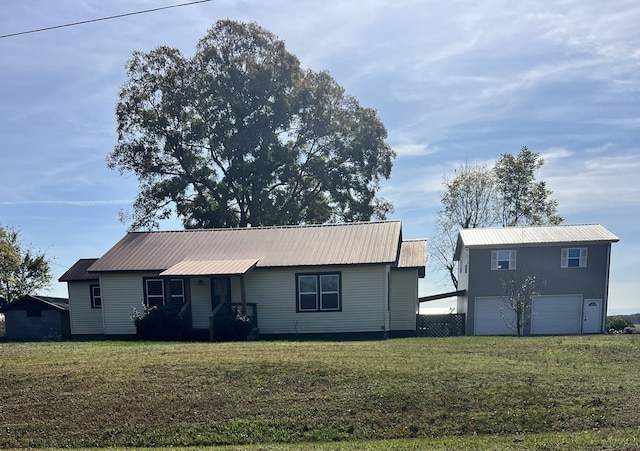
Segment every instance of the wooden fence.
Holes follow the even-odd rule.
[[[423,337],[434,337],[457,336],[465,335],[465,314],[444,314],[442,315],[417,315],[416,324],[416,335]]]

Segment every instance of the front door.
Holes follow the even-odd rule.
[[[582,333],[586,334],[597,333],[602,333],[602,328],[601,324],[602,318],[602,299],[585,299],[583,303],[583,322]]]

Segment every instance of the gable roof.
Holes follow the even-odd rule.
[[[92,258],[88,259],[80,259],[70,268],[57,280],[60,282],[83,281],[89,281],[98,280],[97,274],[91,274],[87,271],[90,266],[98,260],[97,258]]]
[[[571,225],[516,227],[464,229],[459,231],[454,260],[459,260],[463,247],[486,247],[516,245],[552,245],[586,243],[610,243],[619,241],[619,238],[599,224],[592,224],[588,225]]]
[[[256,268],[275,267],[341,265],[381,263],[396,263],[400,254],[402,238],[400,221],[382,221],[335,224],[217,229],[200,229],[177,231],[129,232],[103,256],[90,266],[89,272],[138,271],[165,271],[181,263],[193,270],[197,262],[204,262],[217,268],[236,262],[240,266],[254,260]]]
[[[9,311],[15,309],[19,309],[19,307],[26,303],[34,302],[40,303],[47,307],[51,309],[60,310],[64,311],[69,310],[69,300],[65,298],[62,298],[46,296],[24,295],[16,300],[9,303],[1,309],[4,311]]]

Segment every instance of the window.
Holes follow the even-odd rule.
[[[181,279],[170,279],[169,283],[170,299],[171,304],[182,304],[185,302],[184,281]]]
[[[101,290],[99,285],[90,285],[91,309],[92,308],[101,308],[102,305]]]
[[[578,268],[587,266],[587,248],[563,248],[561,251],[561,268]]]
[[[148,308],[156,307],[160,307],[164,305],[164,281],[161,279],[145,279],[145,303]]]
[[[497,251],[491,251],[491,270],[511,270],[516,269],[516,250],[499,250]]]
[[[338,311],[341,309],[340,278],[340,273],[326,273],[324,274],[300,274],[296,275],[297,283],[297,311],[301,312],[322,311]]]

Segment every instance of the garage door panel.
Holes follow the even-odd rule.
[[[564,296],[558,295],[556,296],[540,296],[533,299],[532,305],[531,334],[544,335],[552,335],[577,334],[581,333],[581,315],[582,297],[578,295]]]
[[[475,303],[475,308],[474,335],[514,335],[516,318],[515,312],[509,308],[508,303],[505,298],[495,297],[497,298],[476,298]],[[513,325],[510,329],[508,324]]]

